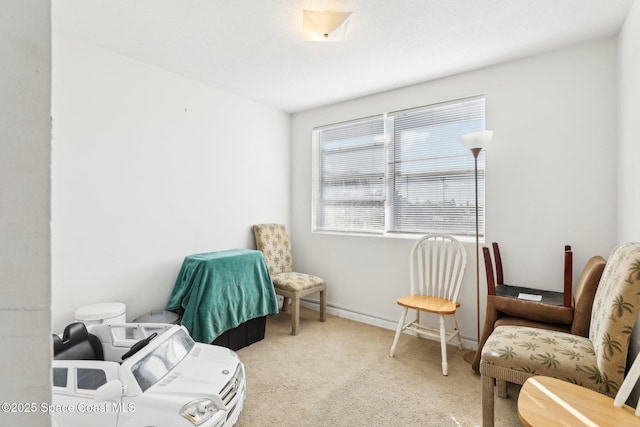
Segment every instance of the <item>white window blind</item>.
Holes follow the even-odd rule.
[[[460,144],[458,138],[460,134],[484,129],[484,96],[465,99],[313,129],[313,231],[326,231],[376,233],[394,232],[413,233],[441,232],[456,235],[475,235],[475,206],[474,161],[472,154]],[[480,235],[484,233],[484,151],[478,158],[479,223]]]
[[[332,231],[382,232],[384,228],[385,186],[385,152],[383,115],[376,117],[314,130],[315,156],[313,181],[316,186],[314,190],[314,230]]]
[[[457,137],[461,134],[484,129],[484,97],[437,105],[422,109],[391,114],[393,127],[393,152],[390,175],[393,201],[391,212],[390,231],[403,232],[441,232],[456,235],[475,235],[475,189],[474,160],[470,151],[462,146]],[[485,159],[483,150],[478,159],[479,232],[483,236],[484,224],[484,181]]]

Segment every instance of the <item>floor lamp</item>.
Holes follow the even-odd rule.
[[[479,260],[479,218],[478,187],[478,157],[480,153],[491,141],[493,136],[493,132],[485,130],[460,135],[459,139],[463,146],[471,151],[474,157],[475,195],[475,227],[476,249],[476,291],[477,313],[477,339],[479,345],[480,335],[480,301]],[[469,351],[464,356],[464,360],[471,364],[475,356],[476,351]]]

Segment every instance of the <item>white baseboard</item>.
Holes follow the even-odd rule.
[[[395,331],[397,327],[397,321],[392,321],[361,313],[356,312],[345,308],[331,305],[327,305],[327,314],[367,324],[378,327]],[[477,350],[477,343],[475,339],[471,339],[461,336],[462,345],[464,349],[473,350]],[[319,302],[308,300],[301,300],[301,306],[315,311],[319,311]],[[436,340],[432,338],[426,337],[426,339],[431,339]]]

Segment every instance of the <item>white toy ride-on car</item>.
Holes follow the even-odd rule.
[[[100,324],[87,327],[82,323],[73,323],[65,328],[62,338],[54,334],[53,387],[52,404],[40,409],[52,413],[53,426],[66,427],[135,427],[146,426],[169,427],[190,426],[213,427],[229,427],[235,424],[243,407],[246,389],[244,367],[235,352],[224,347],[195,343],[184,326],[164,324]]]

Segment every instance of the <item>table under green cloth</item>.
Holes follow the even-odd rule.
[[[217,337],[226,331],[234,328],[251,319],[278,313],[277,299],[266,263],[260,250],[235,249],[223,251],[192,255],[185,257],[166,309],[182,314],[182,323],[189,331],[194,340],[203,343],[211,343]]]

